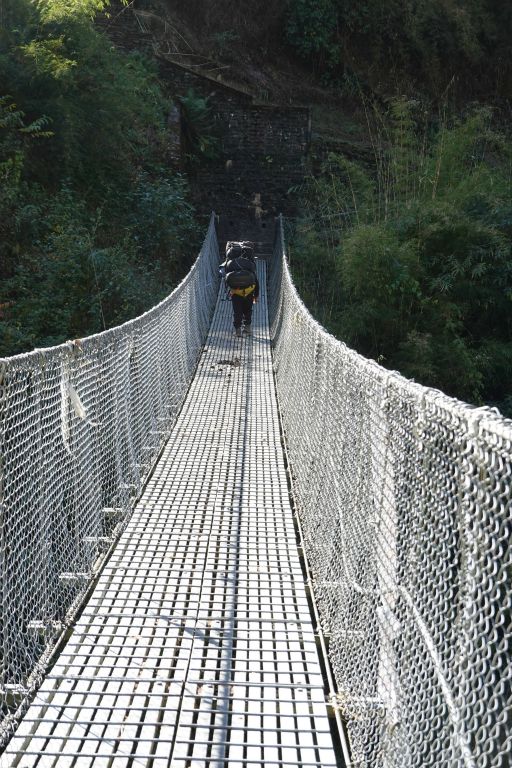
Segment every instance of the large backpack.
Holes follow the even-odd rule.
[[[231,260],[227,263],[225,281],[229,288],[246,288],[256,283],[255,264],[249,260],[243,257],[239,257]]]
[[[228,241],[226,244],[226,263],[230,259],[232,259],[236,257],[241,256],[242,252],[242,243],[234,241]]]
[[[256,267],[253,254],[253,244],[248,241],[228,241],[226,245],[225,280],[228,287],[232,289],[239,288],[247,288],[256,283]]]
[[[230,258],[225,265],[225,270],[226,274],[233,272],[246,270],[256,274],[256,266],[254,260],[248,258],[243,255],[235,258]]]

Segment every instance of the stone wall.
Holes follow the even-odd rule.
[[[191,90],[208,99],[212,110],[212,130],[219,140],[219,157],[202,165],[191,175],[197,202],[202,206],[209,205],[220,212],[251,218],[274,216],[279,212],[293,213],[294,201],[290,191],[302,183],[305,174],[310,138],[310,116],[308,108],[254,104],[250,95],[189,71],[179,65],[159,60],[160,71],[172,97],[180,96]]]
[[[212,112],[212,130],[219,142],[219,156],[203,164],[190,172],[195,204],[204,213],[214,210],[220,215],[219,238],[222,244],[227,239],[251,239],[258,243],[258,254],[266,258],[271,252],[275,216],[281,213],[292,217],[296,211],[296,191],[303,181],[306,173],[310,140],[310,114],[308,108],[255,104],[249,95],[206,77],[199,76],[174,63],[160,60],[160,71],[172,97],[180,96],[190,90],[208,99]]]
[[[239,215],[259,218],[267,216],[274,216],[280,212],[291,213],[294,208],[293,198],[288,191],[302,182],[305,174],[308,143],[308,127],[309,115],[307,110],[291,109],[253,105],[235,105],[228,111],[217,111],[220,130],[220,158],[207,165],[203,165],[197,173],[195,182],[202,200],[213,200],[219,211],[236,211]]]

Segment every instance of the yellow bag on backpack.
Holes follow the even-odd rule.
[[[234,288],[230,289],[231,294],[243,297],[247,297],[248,296],[253,292],[254,292],[256,285],[252,285],[246,288]]]

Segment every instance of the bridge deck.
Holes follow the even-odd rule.
[[[171,437],[132,516],[68,642],[0,761],[4,765],[23,767],[163,768],[308,766],[326,768],[336,765],[326,708],[322,677],[297,546],[281,444],[273,379],[264,284],[262,279],[262,297],[255,310],[253,339],[237,339],[232,335],[230,302],[219,300],[212,327],[195,379]]]

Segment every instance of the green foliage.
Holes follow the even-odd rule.
[[[363,353],[426,384],[475,403],[493,402],[505,408],[511,397],[512,340],[512,195],[509,172],[512,146],[491,129],[489,111],[479,110],[460,123],[442,125],[433,137],[427,133],[421,108],[401,101],[391,104],[386,119],[379,115],[380,146],[387,142],[388,150],[377,153],[375,179],[343,158],[329,156],[321,178],[311,182],[308,194],[308,216],[295,233],[292,266],[310,261],[309,274],[301,267],[296,272],[301,287],[314,270],[327,285],[315,292],[309,285],[306,295],[313,310],[330,329]],[[331,295],[331,310],[325,315],[326,292]]]
[[[94,26],[90,18],[107,4],[100,0],[44,0],[36,5],[26,0],[5,0],[4,19],[8,21],[0,36],[0,111],[0,338],[0,355],[6,355],[98,331],[137,315],[163,297],[186,271],[195,253],[197,234],[184,180],[170,175],[164,166],[166,147],[166,120],[170,106],[161,91],[153,67],[138,54],[122,55]]]
[[[6,319],[0,319],[0,335],[3,355],[38,346],[52,345],[70,338],[81,337],[118,324],[141,313],[166,296],[189,267],[199,235],[190,206],[185,199],[186,187],[182,179],[161,179],[154,181],[145,176],[122,197],[122,208],[128,212],[124,217],[112,218],[111,208],[93,211],[67,186],[50,198],[40,193],[40,200],[18,209],[17,227],[21,240],[17,264],[10,277],[3,282],[1,303],[9,305]]]
[[[39,7],[41,18],[44,23],[66,21],[71,18],[81,20],[92,20],[96,14],[107,8],[109,4],[109,0],[70,0],[39,0]]]
[[[72,176],[78,184],[87,184],[93,195],[95,189],[114,184],[125,184],[129,178],[131,165],[150,158],[152,151],[162,146],[164,101],[153,73],[139,55],[120,56],[90,24],[72,19],[67,26],[62,22],[47,29],[43,26],[34,39],[15,50],[20,63],[15,72],[5,71],[28,112],[50,117],[54,138],[45,145],[45,152],[33,159],[33,174],[38,175],[52,169],[52,180],[64,176]],[[0,74],[5,61],[0,56]]]
[[[290,230],[288,238],[291,249],[291,264],[296,282],[300,287],[301,296],[307,305],[312,308],[317,318],[324,326],[332,329],[338,327],[337,321],[341,302],[340,285],[329,277],[335,270],[334,254],[326,244],[319,226],[311,221],[303,220],[294,228]]]
[[[284,27],[287,40],[301,57],[311,62],[314,70],[344,84],[344,73],[348,70],[357,72],[360,79],[372,81],[372,86],[381,88],[383,76],[389,81],[414,82],[422,90],[440,97],[454,76],[474,88],[478,79],[486,92],[490,85],[505,95],[511,82],[512,70],[510,63],[512,14],[507,4],[492,3],[487,0],[365,0],[356,3],[351,0],[289,0]]]
[[[340,52],[336,34],[337,30],[338,14],[336,6],[336,0],[295,0],[290,6],[286,26],[286,34],[289,41],[297,50],[300,56],[312,62],[317,72],[332,68],[338,61]]]
[[[197,243],[202,233],[196,222],[194,209],[187,201],[187,185],[182,176],[176,176],[172,178],[161,177],[154,180],[146,173],[142,173],[127,197],[127,208],[130,212],[128,223],[132,238],[140,255],[140,259],[150,263],[166,277],[166,283],[181,276],[189,264],[191,244]],[[185,261],[179,259],[179,255],[187,254]],[[175,260],[169,258],[169,254],[175,254]]]
[[[24,200],[27,188],[24,178],[25,173],[26,157],[32,141],[37,138],[47,140],[53,133],[45,129],[49,122],[48,118],[42,117],[27,123],[25,113],[17,108],[10,96],[0,96],[0,262],[3,266],[4,272],[8,273],[19,251],[18,238],[11,237],[13,222],[17,223],[21,213],[27,206]]]
[[[208,104],[208,99],[200,96],[193,89],[189,89],[185,96],[180,97],[181,111],[181,131],[185,154],[189,164],[193,165],[205,160],[210,160],[218,156],[219,147],[217,138],[214,133],[214,126],[210,108]]]
[[[218,56],[225,60],[236,61],[236,48],[240,43],[240,37],[233,29],[225,29],[220,32],[214,33],[211,37],[212,48]]]
[[[0,191],[0,200],[6,200],[15,197],[20,185],[25,154],[25,150],[28,146],[27,138],[48,138],[53,135],[51,131],[43,130],[49,124],[49,119],[43,116],[27,124],[25,120],[25,113],[17,108],[9,95],[0,96],[0,179],[2,183]]]

